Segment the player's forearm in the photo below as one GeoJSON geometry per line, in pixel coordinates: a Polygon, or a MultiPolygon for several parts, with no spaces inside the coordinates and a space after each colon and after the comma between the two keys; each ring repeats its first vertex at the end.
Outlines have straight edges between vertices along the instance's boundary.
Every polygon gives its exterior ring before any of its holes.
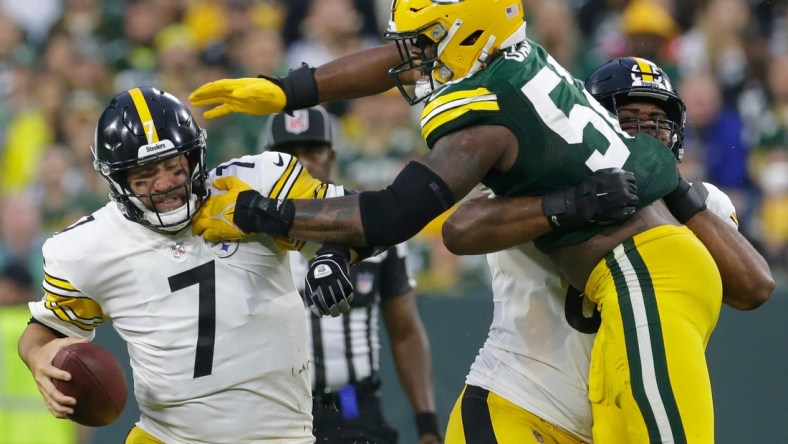
{"type": "Polygon", "coordinates": [[[742,235],[718,216],[710,211],[706,210],[698,213],[685,223],[705,245],[714,259],[719,269],[723,285],[723,302],[739,310],[752,310],[764,303],[770,296],[775,286],[768,264],[765,260],[742,235]]]}
{"type": "Polygon", "coordinates": [[[453,253],[460,255],[483,254],[503,250],[529,241],[551,230],[550,226],[541,209],[541,197],[519,197],[513,198],[497,197],[493,198],[479,197],[463,203],[443,224],[443,238],[445,246],[453,253]]]}
{"type": "Polygon", "coordinates": [[[36,351],[51,341],[58,338],[49,329],[39,324],[31,323],[26,328],[20,338],[18,344],[18,353],[23,362],[30,368],[30,360],[36,351]]]}
{"type": "Polygon", "coordinates": [[[387,71],[401,61],[396,45],[388,44],[363,50],[332,61],[320,66],[315,70],[314,75],[318,88],[318,94],[321,102],[336,100],[344,100],[378,94],[396,86],[387,71]]]}
{"type": "Polygon", "coordinates": [[[366,246],[363,228],[358,203],[358,195],[352,195],[337,198],[309,200],[305,199],[294,200],[295,210],[295,215],[293,223],[288,235],[293,238],[327,244],[337,244],[353,246],[366,246]]]}

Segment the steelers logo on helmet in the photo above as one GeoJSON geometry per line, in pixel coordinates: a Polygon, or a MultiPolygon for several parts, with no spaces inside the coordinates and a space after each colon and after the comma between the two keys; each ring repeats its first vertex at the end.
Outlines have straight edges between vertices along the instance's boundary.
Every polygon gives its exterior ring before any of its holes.
{"type": "Polygon", "coordinates": [[[632,71],[633,87],[640,86],[646,86],[655,87],[667,91],[673,91],[673,89],[668,78],[658,66],[652,62],[644,59],[633,57],[636,63],[632,65],[632,71]]]}

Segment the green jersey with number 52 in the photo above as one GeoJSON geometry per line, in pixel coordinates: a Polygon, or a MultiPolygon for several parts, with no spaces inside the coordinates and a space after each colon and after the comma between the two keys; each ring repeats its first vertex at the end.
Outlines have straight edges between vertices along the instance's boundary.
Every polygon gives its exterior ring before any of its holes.
{"type": "MultiPolygon", "coordinates": [[[[601,169],[617,167],[634,173],[638,187],[639,209],[671,192],[677,185],[678,176],[675,157],[658,139],[644,134],[630,136],[621,129],[616,118],[606,110],[586,92],[581,81],[574,78],[540,46],[529,39],[500,55],[486,68],[473,75],[445,85],[430,97],[421,115],[422,134],[431,148],[443,135],[475,125],[499,125],[508,128],[518,139],[519,152],[513,167],[507,172],[490,171],[481,181],[498,196],[542,195],[547,191],[574,185],[592,172],[601,169]]],[[[536,239],[535,244],[542,252],[551,252],[562,247],[579,243],[602,231],[606,227],[591,227],[582,229],[550,232],[536,239]]]]}

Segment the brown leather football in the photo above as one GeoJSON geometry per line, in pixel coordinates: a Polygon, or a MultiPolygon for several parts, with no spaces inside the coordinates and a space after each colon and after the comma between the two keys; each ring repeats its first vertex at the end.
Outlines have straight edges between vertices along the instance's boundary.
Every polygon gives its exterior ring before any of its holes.
{"type": "Polygon", "coordinates": [[[76,399],[77,403],[73,407],[74,413],[68,417],[79,424],[94,427],[103,426],[111,423],[123,412],[127,398],[127,387],[124,371],[120,363],[113,354],[101,346],[90,343],[77,343],[65,347],[58,352],[53,360],[53,365],[70,373],[72,377],[70,381],[53,380],[56,388],[63,393],[76,399]]]}

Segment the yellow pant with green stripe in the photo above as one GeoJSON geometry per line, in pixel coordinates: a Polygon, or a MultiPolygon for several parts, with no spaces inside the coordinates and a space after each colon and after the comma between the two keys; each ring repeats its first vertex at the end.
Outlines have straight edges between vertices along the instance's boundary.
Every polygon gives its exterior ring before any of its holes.
{"type": "Polygon", "coordinates": [[[593,436],[595,444],[692,443],[714,443],[712,393],[705,357],[705,348],[717,321],[721,305],[722,287],[718,269],[705,247],[687,227],[661,226],[646,231],[619,245],[596,266],[586,285],[586,295],[598,304],[603,320],[592,351],[589,384],[589,393],[594,421],[593,436]]]}

